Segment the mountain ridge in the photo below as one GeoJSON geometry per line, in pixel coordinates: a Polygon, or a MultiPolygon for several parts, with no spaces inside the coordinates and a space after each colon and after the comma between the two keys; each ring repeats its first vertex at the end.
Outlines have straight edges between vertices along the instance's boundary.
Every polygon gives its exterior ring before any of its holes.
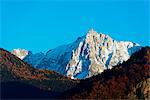
{"type": "Polygon", "coordinates": [[[86,36],[78,37],[76,41],[67,45],[63,45],[50,50],[45,54],[40,54],[42,55],[36,54],[30,54],[25,57],[24,60],[25,61],[35,67],[41,69],[46,69],[53,70],[72,78],[77,78],[81,79],[90,77],[104,71],[104,69],[109,69],[113,66],[123,62],[127,60],[133,53],[141,48],[142,47],[138,44],[126,41],[119,41],[113,40],[110,36],[100,33],[100,34],[95,31],[92,29],[88,31],[89,32],[85,35],[86,36]]]}

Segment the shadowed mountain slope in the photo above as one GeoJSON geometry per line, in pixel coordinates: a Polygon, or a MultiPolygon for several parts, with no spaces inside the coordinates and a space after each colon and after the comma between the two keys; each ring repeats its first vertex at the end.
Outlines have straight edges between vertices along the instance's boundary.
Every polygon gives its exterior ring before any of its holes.
{"type": "MultiPolygon", "coordinates": [[[[11,82],[17,82],[15,84],[19,84],[19,86],[21,86],[25,84],[33,86],[36,88],[47,91],[52,92],[60,92],[60,93],[69,89],[73,87],[77,84],[77,81],[72,80],[62,75],[52,71],[44,70],[39,70],[34,68],[17,57],[9,52],[3,49],[0,49],[0,78],[1,82],[8,82],[6,83],[2,83],[2,85],[11,85],[10,83],[11,82]]],[[[11,89],[15,89],[15,86],[17,85],[14,85],[14,88],[11,89]]],[[[7,91],[6,94],[8,93],[7,91]]],[[[13,83],[12,85],[13,86],[13,83]]]]}

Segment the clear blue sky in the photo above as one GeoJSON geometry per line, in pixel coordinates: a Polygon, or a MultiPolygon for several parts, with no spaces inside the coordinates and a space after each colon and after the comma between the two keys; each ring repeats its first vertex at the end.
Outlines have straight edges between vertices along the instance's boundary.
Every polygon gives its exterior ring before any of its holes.
{"type": "Polygon", "coordinates": [[[149,10],[150,2],[147,0],[88,0],[31,0],[1,0],[0,16],[1,18],[0,23],[0,47],[4,48],[8,50],[12,50],[14,48],[24,48],[28,50],[31,50],[35,52],[44,51],[44,52],[48,50],[56,47],[63,44],[67,44],[75,41],[77,37],[85,35],[90,28],[94,28],[97,32],[101,32],[110,36],[117,40],[126,40],[136,42],[143,46],[150,45],[150,33],[149,26],[150,22],[149,18],[150,18],[149,10]]]}

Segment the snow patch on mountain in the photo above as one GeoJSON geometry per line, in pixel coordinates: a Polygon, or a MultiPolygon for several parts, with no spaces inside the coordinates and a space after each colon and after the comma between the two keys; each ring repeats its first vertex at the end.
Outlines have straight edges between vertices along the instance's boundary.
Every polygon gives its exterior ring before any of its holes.
{"type": "Polygon", "coordinates": [[[24,56],[25,58],[28,54],[28,51],[27,50],[18,48],[19,49],[14,49],[10,52],[13,54],[17,56],[18,58],[23,59],[24,59],[24,56]]]}

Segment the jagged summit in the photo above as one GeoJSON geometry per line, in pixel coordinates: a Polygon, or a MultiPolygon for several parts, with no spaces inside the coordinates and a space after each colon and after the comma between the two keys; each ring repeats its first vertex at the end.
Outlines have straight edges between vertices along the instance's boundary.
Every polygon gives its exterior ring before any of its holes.
{"type": "Polygon", "coordinates": [[[47,69],[56,71],[69,77],[76,78],[87,78],[102,72],[106,69],[109,69],[118,64],[129,59],[130,56],[135,52],[141,48],[138,44],[132,42],[126,41],[117,41],[113,39],[109,36],[101,33],[100,34],[95,31],[92,29],[90,29],[85,36],[80,37],[74,42],[70,44],[57,47],[57,48],[50,50],[44,55],[45,54],[37,54],[27,55],[23,60],[31,64],[35,67],[42,69],[47,69]]]}
{"type": "Polygon", "coordinates": [[[103,35],[105,35],[100,32],[101,33],[97,33],[92,27],[87,33],[85,37],[87,39],[91,39],[91,38],[99,36],[99,34],[103,35]]]}
{"type": "Polygon", "coordinates": [[[93,35],[98,34],[96,31],[95,32],[93,28],[92,28],[88,31],[87,35],[93,35]]]}
{"type": "Polygon", "coordinates": [[[113,39],[109,36],[107,34],[103,34],[101,31],[100,33],[96,32],[92,27],[88,32],[85,37],[86,42],[90,42],[88,43],[95,42],[100,42],[98,41],[105,42],[106,41],[107,43],[106,39],[107,40],[109,41],[107,42],[112,42],[113,39]]]}

